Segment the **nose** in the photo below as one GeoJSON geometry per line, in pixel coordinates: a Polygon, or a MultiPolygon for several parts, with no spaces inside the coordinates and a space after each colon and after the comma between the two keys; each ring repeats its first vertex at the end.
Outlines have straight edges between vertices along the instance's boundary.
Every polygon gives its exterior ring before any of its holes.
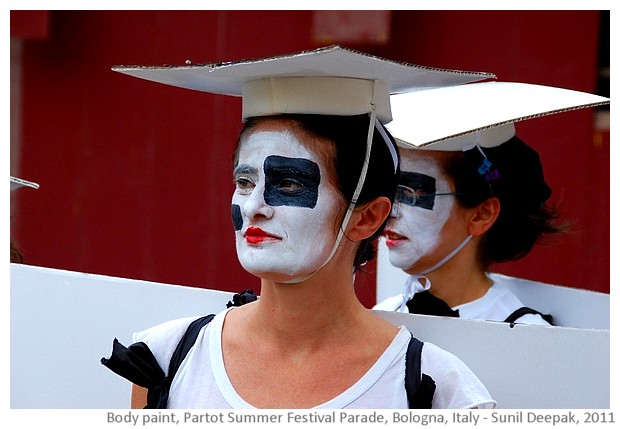
{"type": "Polygon", "coordinates": [[[401,204],[403,203],[398,202],[394,202],[389,218],[391,220],[395,220],[399,219],[401,215],[400,212],[402,209],[401,204]]]}
{"type": "Polygon", "coordinates": [[[264,194],[264,186],[256,186],[241,207],[244,214],[248,219],[265,218],[272,218],[274,211],[273,207],[265,203],[264,194]]]}

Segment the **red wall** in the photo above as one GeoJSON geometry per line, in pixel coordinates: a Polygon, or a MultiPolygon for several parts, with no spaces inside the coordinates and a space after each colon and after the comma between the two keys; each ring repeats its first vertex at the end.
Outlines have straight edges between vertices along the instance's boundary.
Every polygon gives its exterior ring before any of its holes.
{"type": "MultiPolygon", "coordinates": [[[[180,64],[190,58],[194,63],[231,60],[287,53],[317,47],[312,38],[313,11],[54,11],[27,19],[15,11],[11,13],[12,33],[21,43],[21,72],[20,105],[11,106],[13,116],[19,113],[18,159],[11,166],[11,174],[40,183],[40,190],[20,189],[11,195],[11,238],[22,250],[27,264],[234,291],[249,287],[258,288],[258,281],[243,271],[236,259],[230,216],[231,156],[240,122],[240,100],[163,86],[114,73],[109,69],[116,64],[180,64]]],[[[591,92],[596,92],[599,15],[598,11],[552,12],[471,11],[401,11],[392,13],[387,45],[345,44],[378,55],[424,65],[494,72],[500,79],[546,84],[591,92]]],[[[603,135],[603,143],[594,141],[593,110],[563,114],[518,124],[518,134],[540,151],[558,208],[575,224],[571,232],[556,243],[539,248],[522,262],[497,266],[498,271],[553,283],[609,292],[609,135],[603,135]]],[[[374,301],[374,281],[371,275],[361,280],[358,291],[365,305],[374,301]]]]}

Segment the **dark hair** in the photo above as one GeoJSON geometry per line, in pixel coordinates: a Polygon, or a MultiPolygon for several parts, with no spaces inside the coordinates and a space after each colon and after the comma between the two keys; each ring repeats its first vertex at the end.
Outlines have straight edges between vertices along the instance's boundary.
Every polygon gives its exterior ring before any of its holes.
{"type": "Polygon", "coordinates": [[[559,226],[554,223],[559,217],[556,210],[545,203],[553,192],[544,179],[543,168],[538,153],[519,138],[513,137],[508,141],[496,147],[482,149],[491,166],[487,168],[481,167],[485,158],[477,147],[464,152],[456,152],[448,158],[444,166],[445,171],[453,180],[459,203],[466,208],[475,207],[490,197],[497,197],[500,202],[500,212],[496,221],[482,238],[478,256],[485,270],[493,263],[520,259],[529,253],[534,245],[545,234],[554,234],[564,230],[566,226],[559,226]]]}
{"type": "MultiPolygon", "coordinates": [[[[325,115],[287,114],[283,115],[251,118],[246,121],[239,137],[234,159],[236,165],[239,141],[259,123],[267,119],[287,119],[298,125],[300,130],[310,134],[333,142],[335,150],[332,150],[335,170],[335,177],[333,181],[347,202],[351,201],[359,179],[365,157],[370,117],[366,115],[345,116],[325,115]]],[[[362,205],[382,196],[387,197],[393,204],[398,180],[400,161],[395,169],[392,155],[381,135],[375,127],[373,135],[372,150],[364,184],[357,200],[356,206],[362,205]]],[[[388,220],[370,237],[361,242],[355,257],[354,264],[356,269],[376,257],[376,240],[381,234],[388,220]]],[[[398,151],[393,137],[384,129],[395,153],[398,159],[398,151]]],[[[339,222],[344,218],[344,212],[339,222]]]]}

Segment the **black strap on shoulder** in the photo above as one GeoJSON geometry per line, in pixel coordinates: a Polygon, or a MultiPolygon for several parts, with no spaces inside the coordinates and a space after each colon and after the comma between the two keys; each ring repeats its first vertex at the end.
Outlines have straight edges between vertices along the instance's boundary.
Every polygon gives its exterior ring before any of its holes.
{"type": "Polygon", "coordinates": [[[548,314],[544,314],[538,311],[528,307],[521,307],[508,316],[504,322],[509,323],[514,323],[521,317],[527,314],[537,314],[541,316],[544,320],[551,324],[553,323],[553,319],[552,315],[548,314]]]}
{"type": "Polygon", "coordinates": [[[426,374],[421,374],[421,354],[424,343],[411,335],[406,354],[405,369],[405,387],[407,394],[408,403],[410,409],[428,409],[432,408],[432,401],[436,387],[433,379],[426,374]]]}
{"type": "Polygon", "coordinates": [[[214,314],[209,314],[211,315],[204,316],[194,321],[188,326],[187,330],[179,342],[171,358],[168,370],[167,379],[172,380],[185,357],[193,346],[201,329],[206,325],[214,318],[214,314]]]}
{"type": "Polygon", "coordinates": [[[153,389],[149,389],[147,395],[147,404],[145,408],[150,409],[163,409],[167,408],[169,390],[173,379],[178,369],[188,353],[193,346],[201,329],[206,325],[214,318],[214,313],[195,320],[191,323],[177,345],[169,364],[168,372],[163,384],[153,389]]]}

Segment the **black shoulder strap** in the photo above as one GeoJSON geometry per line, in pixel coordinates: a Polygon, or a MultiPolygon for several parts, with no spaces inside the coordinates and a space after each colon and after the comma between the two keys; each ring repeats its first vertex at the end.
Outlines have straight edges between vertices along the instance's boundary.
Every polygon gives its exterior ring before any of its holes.
{"type": "Polygon", "coordinates": [[[405,387],[407,394],[408,403],[410,409],[428,409],[432,408],[432,401],[436,387],[433,379],[426,374],[421,374],[421,354],[424,343],[411,335],[406,354],[405,369],[405,387]]]}
{"type": "Polygon", "coordinates": [[[206,325],[214,318],[214,314],[210,314],[193,321],[189,326],[177,345],[169,364],[168,373],[162,384],[149,389],[147,395],[147,404],[145,408],[152,409],[163,409],[167,408],[169,390],[173,379],[182,362],[194,344],[201,329],[206,325]]]}
{"type": "Polygon", "coordinates": [[[175,376],[177,371],[187,354],[194,344],[201,329],[206,325],[214,318],[214,314],[209,314],[211,315],[204,316],[194,321],[190,324],[177,346],[171,358],[168,370],[167,378],[171,381],[175,376]]]}
{"type": "Polygon", "coordinates": [[[552,315],[548,314],[544,314],[538,311],[528,307],[521,307],[508,316],[504,322],[509,323],[514,323],[521,317],[527,314],[537,314],[541,316],[544,320],[551,324],[553,323],[553,319],[552,315]]]}

